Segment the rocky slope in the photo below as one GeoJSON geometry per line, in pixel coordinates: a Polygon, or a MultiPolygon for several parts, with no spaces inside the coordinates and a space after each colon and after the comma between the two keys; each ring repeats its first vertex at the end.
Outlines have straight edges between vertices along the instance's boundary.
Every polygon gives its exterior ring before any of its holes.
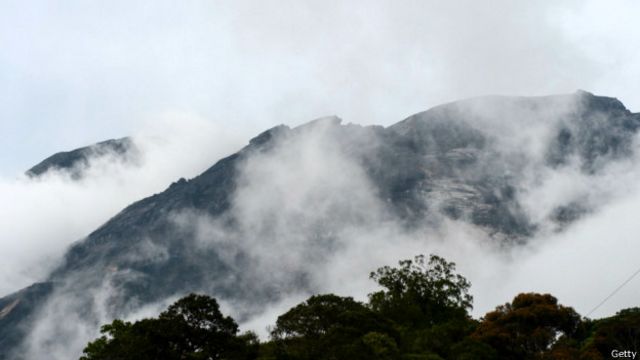
{"type": "MultiPolygon", "coordinates": [[[[278,126],[255,137],[244,149],[219,161],[194,179],[181,179],[170,185],[165,191],[132,204],[69,249],[62,264],[46,280],[0,300],[0,358],[28,358],[30,351],[53,354],[62,346],[80,351],[82,345],[74,342],[79,330],[65,323],[77,319],[96,328],[104,319],[130,314],[148,304],[191,291],[203,291],[236,305],[247,316],[287,293],[314,288],[314,274],[287,257],[289,250],[309,263],[322,264],[326,256],[350,241],[349,232],[388,222],[407,230],[434,227],[444,218],[474,225],[487,234],[498,246],[517,246],[543,231],[559,231],[594,206],[581,196],[566,198],[534,217],[525,200],[528,192],[545,173],[574,169],[585,178],[597,176],[611,165],[630,159],[640,119],[616,99],[579,92],[574,94],[543,97],[486,97],[445,104],[412,116],[390,127],[346,125],[333,116],[298,127],[278,126]]],[[[53,167],[75,167],[93,149],[57,154],[30,170],[35,176],[53,167]]],[[[127,140],[109,149],[123,154],[127,140]]]]}
{"type": "Polygon", "coordinates": [[[33,178],[41,176],[49,171],[54,170],[68,172],[72,178],[77,179],[83,177],[83,172],[89,164],[90,159],[97,159],[111,156],[118,161],[129,161],[136,156],[137,149],[131,138],[126,137],[118,139],[111,139],[88,146],[65,152],[59,152],[47,158],[30,169],[26,171],[26,175],[33,178]]]}

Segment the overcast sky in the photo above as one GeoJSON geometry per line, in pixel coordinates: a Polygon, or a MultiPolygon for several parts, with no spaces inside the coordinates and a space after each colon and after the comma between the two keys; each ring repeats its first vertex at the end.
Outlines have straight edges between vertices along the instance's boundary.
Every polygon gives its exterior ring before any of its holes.
{"type": "Polygon", "coordinates": [[[620,98],[631,110],[640,111],[640,23],[635,19],[640,10],[638,1],[551,1],[544,2],[487,1],[307,1],[291,0],[269,1],[42,1],[0,0],[0,176],[12,177],[56,151],[135,133],[143,124],[173,113],[201,117],[249,138],[264,129],[280,123],[295,125],[324,115],[339,114],[346,122],[388,124],[440,103],[466,97],[487,94],[535,95],[570,92],[578,88],[620,98]]]}

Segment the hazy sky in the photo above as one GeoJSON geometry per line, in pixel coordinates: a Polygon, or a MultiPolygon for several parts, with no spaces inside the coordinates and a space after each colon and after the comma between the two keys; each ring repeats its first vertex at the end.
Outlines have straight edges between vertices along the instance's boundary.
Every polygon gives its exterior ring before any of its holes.
{"type": "Polygon", "coordinates": [[[141,125],[170,113],[200,117],[248,137],[277,123],[298,124],[320,116],[337,114],[348,122],[389,124],[431,106],[469,96],[498,93],[528,95],[569,92],[579,88],[620,98],[631,110],[639,111],[640,41],[640,24],[634,19],[640,8],[637,1],[564,1],[534,2],[494,1],[307,1],[291,0],[269,1],[24,1],[0,0],[0,175],[12,177],[54,152],[136,132],[141,125]]]}

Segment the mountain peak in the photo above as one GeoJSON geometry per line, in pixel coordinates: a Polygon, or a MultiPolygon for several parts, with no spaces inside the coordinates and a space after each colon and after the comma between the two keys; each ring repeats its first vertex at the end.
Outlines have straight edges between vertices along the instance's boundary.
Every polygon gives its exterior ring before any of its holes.
{"type": "Polygon", "coordinates": [[[308,127],[311,127],[319,125],[339,125],[342,123],[342,119],[339,117],[335,115],[330,115],[332,116],[326,116],[315,119],[297,127],[296,128],[296,129],[308,127]]]}
{"type": "Polygon", "coordinates": [[[128,156],[135,152],[136,148],[132,138],[127,137],[116,139],[111,139],[94,144],[69,151],[59,152],[47,158],[26,171],[26,175],[31,178],[36,178],[52,170],[60,170],[69,172],[72,178],[77,179],[82,178],[84,169],[88,166],[91,159],[104,157],[109,155],[113,155],[120,160],[126,160],[128,156]]]}
{"type": "Polygon", "coordinates": [[[290,129],[288,126],[281,124],[263,132],[258,135],[250,140],[248,144],[255,146],[260,146],[264,144],[269,142],[276,137],[289,131],[290,129]]]}
{"type": "Polygon", "coordinates": [[[629,114],[631,113],[621,101],[614,97],[599,96],[584,90],[579,89],[575,93],[579,98],[588,110],[605,111],[620,111],[629,114]]]}
{"type": "MultiPolygon", "coordinates": [[[[388,229],[401,229],[403,234],[416,234],[416,241],[432,241],[423,235],[451,221],[477,229],[480,238],[493,239],[502,246],[522,244],[544,231],[560,231],[588,211],[597,209],[581,191],[557,198],[535,180],[551,174],[565,177],[565,166],[587,183],[592,176],[604,173],[608,165],[635,156],[634,140],[640,126],[640,114],[631,114],[618,100],[581,91],[571,94],[536,97],[493,96],[464,100],[432,108],[389,127],[342,126],[340,117],[323,117],[293,128],[281,124],[257,135],[243,150],[222,159],[194,179],[177,181],[165,191],[133,203],[69,249],[62,263],[44,280],[44,284],[0,299],[0,354],[17,349],[21,340],[29,337],[28,329],[42,322],[58,332],[43,341],[66,347],[71,346],[58,339],[75,339],[67,329],[56,327],[69,316],[86,319],[95,328],[100,317],[127,316],[128,312],[179,294],[202,292],[236,305],[249,317],[293,292],[315,290],[317,272],[288,259],[328,259],[340,250],[350,255],[352,241],[361,244],[353,234],[387,234],[388,229]],[[75,299],[69,314],[50,310],[46,320],[36,316],[63,296],[75,299]],[[93,296],[107,285],[114,290],[107,310],[100,308],[93,296]],[[554,202],[531,210],[532,193],[547,196],[554,202]],[[313,143],[317,131],[325,141],[313,143]],[[573,172],[574,164],[580,165],[580,173],[573,172]]],[[[89,147],[55,155],[39,165],[46,171],[66,162],[83,164],[96,150],[89,147]]],[[[122,149],[115,139],[98,146],[108,148],[122,149]]]]}

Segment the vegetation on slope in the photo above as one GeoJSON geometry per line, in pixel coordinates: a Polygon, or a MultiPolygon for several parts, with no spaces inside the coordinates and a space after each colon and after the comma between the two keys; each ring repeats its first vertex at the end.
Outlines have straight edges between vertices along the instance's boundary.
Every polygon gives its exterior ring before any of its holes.
{"type": "Polygon", "coordinates": [[[383,289],[369,295],[367,304],[333,294],[315,295],[279,316],[268,341],[262,342],[251,332],[240,334],[237,323],[230,317],[222,315],[216,300],[208,296],[191,294],[179,300],[156,318],[140,320],[132,323],[116,320],[102,327],[103,336],[87,344],[81,360],[174,359],[211,360],[399,360],[580,359],[609,359],[613,351],[637,351],[640,347],[640,308],[626,309],[609,318],[594,320],[583,318],[570,307],[563,306],[550,294],[520,293],[509,303],[501,305],[478,320],[471,318],[472,297],[469,293],[470,283],[455,271],[455,264],[432,254],[428,259],[423,256],[401,261],[398,267],[381,267],[370,275],[383,289]]]}

